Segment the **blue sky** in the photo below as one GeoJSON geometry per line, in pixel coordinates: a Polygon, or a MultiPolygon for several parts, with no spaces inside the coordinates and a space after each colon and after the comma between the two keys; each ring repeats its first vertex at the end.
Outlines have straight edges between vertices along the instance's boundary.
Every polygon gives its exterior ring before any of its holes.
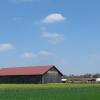
{"type": "Polygon", "coordinates": [[[100,73],[100,1],[98,0],[0,0],[0,66],[3,67],[28,66],[26,65],[47,65],[51,64],[55,65],[64,73],[68,75],[71,74],[75,74],[96,73],[100,73]]]}

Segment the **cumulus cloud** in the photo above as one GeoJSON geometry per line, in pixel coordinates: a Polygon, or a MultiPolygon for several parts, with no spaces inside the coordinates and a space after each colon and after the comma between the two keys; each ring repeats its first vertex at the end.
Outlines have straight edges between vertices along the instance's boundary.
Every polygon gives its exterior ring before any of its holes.
{"type": "Polygon", "coordinates": [[[41,57],[46,56],[44,57],[49,56],[51,56],[51,53],[49,51],[43,50],[35,53],[33,52],[27,52],[23,54],[23,57],[26,58],[32,58],[37,57],[41,57]]]}
{"type": "Polygon", "coordinates": [[[12,44],[10,43],[4,43],[0,44],[0,52],[6,51],[10,50],[14,48],[12,44]]]}
{"type": "Polygon", "coordinates": [[[64,40],[63,36],[61,34],[57,33],[44,32],[42,34],[42,38],[46,39],[47,41],[51,43],[56,44],[62,41],[63,40],[64,40]]]}
{"type": "Polygon", "coordinates": [[[58,13],[53,13],[47,16],[43,19],[43,23],[52,23],[64,21],[66,19],[62,14],[58,13]]]}

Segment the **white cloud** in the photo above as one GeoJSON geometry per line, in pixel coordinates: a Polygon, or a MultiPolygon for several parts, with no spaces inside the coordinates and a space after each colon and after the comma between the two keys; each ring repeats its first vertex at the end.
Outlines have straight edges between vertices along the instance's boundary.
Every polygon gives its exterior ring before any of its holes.
{"type": "Polygon", "coordinates": [[[7,1],[14,2],[18,2],[16,3],[25,2],[32,2],[34,0],[9,0],[7,1]]]}
{"type": "Polygon", "coordinates": [[[53,13],[47,16],[43,19],[43,23],[52,23],[64,21],[66,19],[62,14],[58,13],[53,13]]]}
{"type": "Polygon", "coordinates": [[[23,57],[24,55],[24,58],[32,58],[37,56],[37,55],[31,52],[28,52],[24,53],[23,57]]]}
{"type": "Polygon", "coordinates": [[[43,50],[44,51],[35,52],[37,53],[31,52],[27,52],[23,54],[24,59],[25,58],[29,58],[40,57],[47,56],[51,56],[51,53],[49,51],[43,50]]]}
{"type": "Polygon", "coordinates": [[[6,51],[10,50],[14,48],[12,44],[10,43],[2,43],[4,44],[0,44],[0,52],[6,51]]]}
{"type": "Polygon", "coordinates": [[[40,56],[50,56],[52,54],[50,52],[43,50],[45,51],[39,51],[38,54],[40,56]]]}
{"type": "Polygon", "coordinates": [[[12,20],[15,21],[20,21],[24,18],[20,17],[13,17],[12,20]]]}
{"type": "Polygon", "coordinates": [[[42,34],[42,38],[44,38],[49,42],[53,44],[56,44],[62,41],[63,40],[64,40],[63,36],[61,34],[57,33],[55,33],[43,32],[42,34]]]}

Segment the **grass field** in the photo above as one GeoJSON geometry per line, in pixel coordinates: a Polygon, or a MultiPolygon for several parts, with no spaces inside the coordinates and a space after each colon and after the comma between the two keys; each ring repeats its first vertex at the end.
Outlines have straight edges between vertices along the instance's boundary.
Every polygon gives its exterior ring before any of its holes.
{"type": "Polygon", "coordinates": [[[100,84],[47,84],[41,85],[41,84],[39,85],[29,84],[25,85],[27,84],[18,84],[20,85],[12,84],[13,85],[9,84],[1,84],[0,87],[0,100],[100,100],[100,84]]]}

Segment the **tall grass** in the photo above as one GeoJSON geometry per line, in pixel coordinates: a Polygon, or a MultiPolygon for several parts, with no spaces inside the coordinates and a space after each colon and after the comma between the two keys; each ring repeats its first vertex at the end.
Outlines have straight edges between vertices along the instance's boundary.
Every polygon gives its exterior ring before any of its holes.
{"type": "Polygon", "coordinates": [[[76,83],[71,84],[67,83],[68,84],[64,83],[66,84],[61,83],[63,84],[0,84],[0,100],[100,100],[100,84],[74,84],[76,83]]]}
{"type": "Polygon", "coordinates": [[[43,88],[39,89],[27,89],[29,88],[25,89],[1,89],[0,92],[0,100],[100,100],[100,87],[96,88],[98,87],[89,88],[91,87],[82,87],[80,88],[53,88],[49,89],[51,88],[47,89],[48,88],[44,89],[43,88]]]}

